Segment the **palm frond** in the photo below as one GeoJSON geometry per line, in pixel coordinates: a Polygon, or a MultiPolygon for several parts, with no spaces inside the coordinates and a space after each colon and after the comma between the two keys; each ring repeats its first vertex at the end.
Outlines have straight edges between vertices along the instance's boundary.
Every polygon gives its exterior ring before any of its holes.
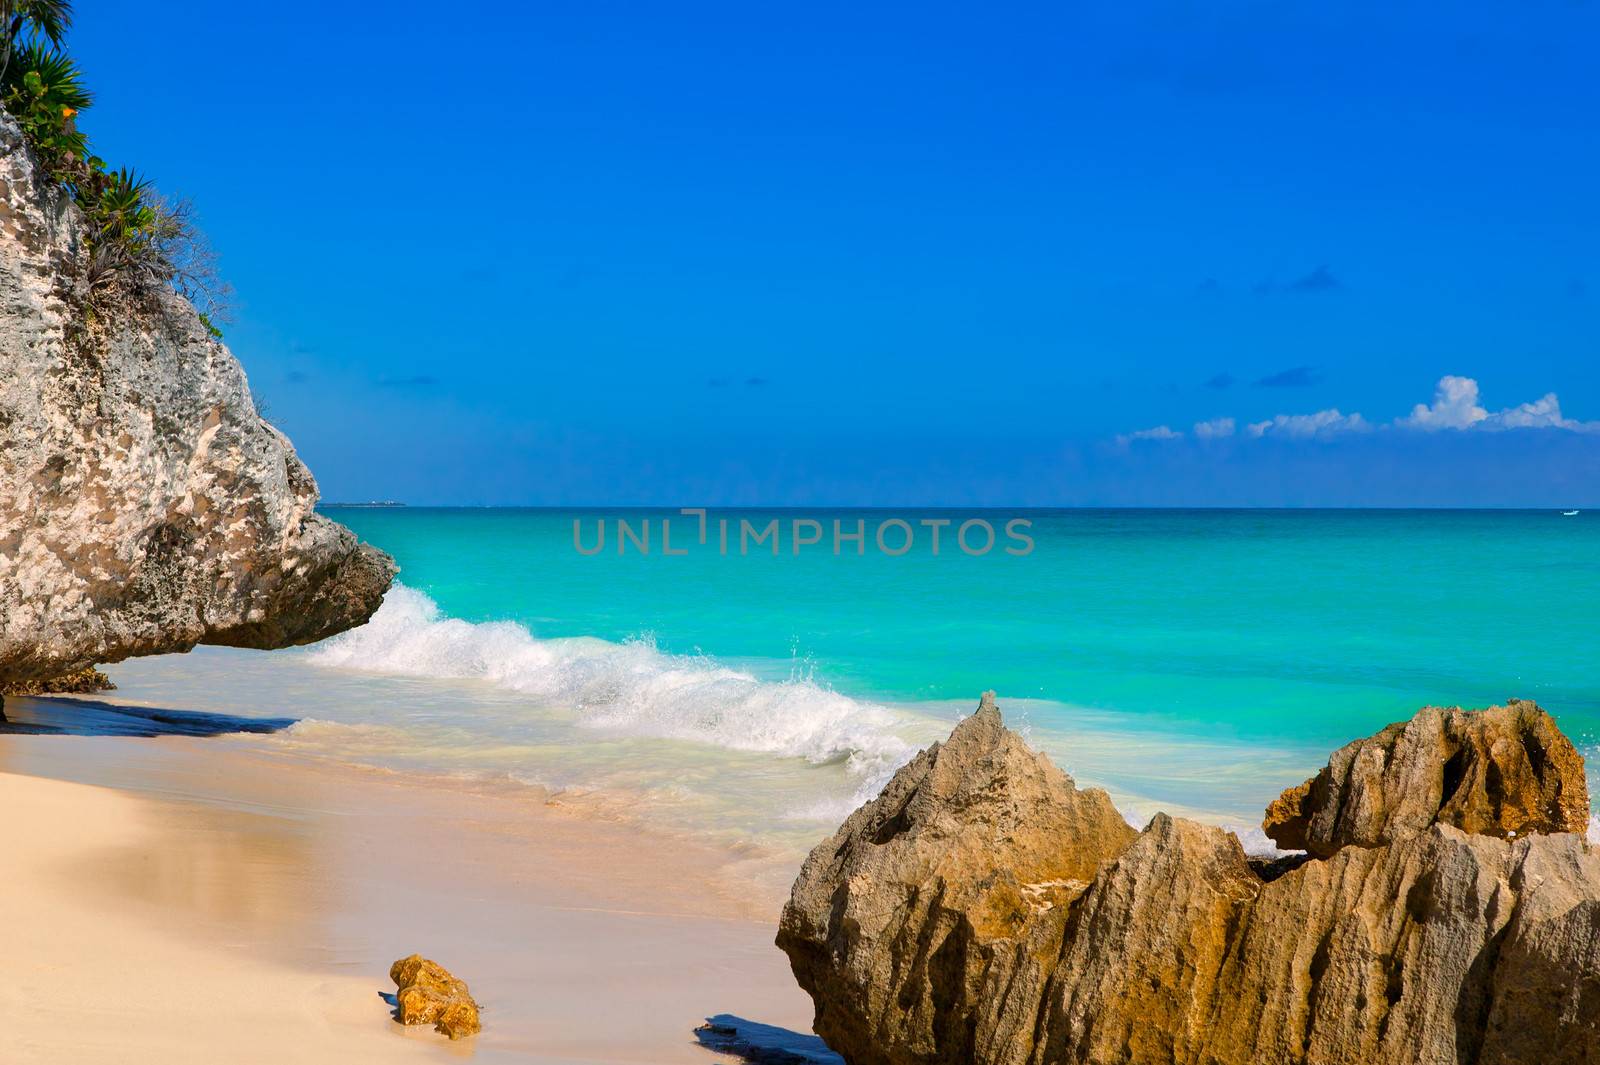
{"type": "Polygon", "coordinates": [[[16,8],[19,17],[38,34],[55,46],[60,46],[72,21],[72,5],[70,0],[22,0],[16,8]]]}
{"type": "Polygon", "coordinates": [[[80,111],[92,106],[93,96],[84,83],[81,72],[76,63],[64,53],[37,40],[18,47],[5,71],[3,89],[6,94],[27,90],[32,95],[41,96],[53,105],[80,111]],[[31,88],[30,75],[37,78],[37,89],[31,88]]]}

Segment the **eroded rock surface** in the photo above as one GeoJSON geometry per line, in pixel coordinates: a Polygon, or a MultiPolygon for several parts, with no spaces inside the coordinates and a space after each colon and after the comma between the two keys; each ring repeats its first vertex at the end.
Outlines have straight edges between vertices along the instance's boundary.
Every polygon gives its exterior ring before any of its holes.
{"type": "Polygon", "coordinates": [[[816,1003],[816,1032],[858,1065],[904,1061],[1022,1061],[1009,1052],[1025,1045],[1034,1027],[1036,1006],[1059,950],[1070,902],[1084,891],[1103,861],[1122,852],[1136,836],[1102,790],[1079,791],[1068,776],[1004,727],[991,693],[986,693],[977,712],[960,723],[947,741],[922,752],[808,857],[783,915],[777,944],[788,953],[796,978],[816,1003]]]}
{"type": "Polygon", "coordinates": [[[206,329],[189,303],[167,291],[108,303],[89,300],[82,221],[74,205],[41,173],[12,119],[0,111],[0,682],[50,677],[135,655],[187,650],[200,643],[273,648],[313,641],[363,622],[377,607],[396,570],[389,557],[357,541],[352,532],[314,512],[317,486],[285,437],[260,418],[237,360],[206,329]]]}
{"type": "Polygon", "coordinates": [[[0,697],[9,696],[68,694],[84,694],[117,689],[115,685],[105,673],[93,667],[86,667],[63,675],[44,678],[32,678],[22,681],[0,683],[0,697]]]}
{"type": "Polygon", "coordinates": [[[1305,850],[1324,858],[1346,845],[1374,846],[1413,834],[1435,822],[1453,825],[1469,833],[1514,838],[1532,833],[1585,832],[1590,810],[1582,758],[1546,712],[1529,701],[1511,700],[1505,705],[1477,711],[1427,706],[1410,719],[1337,750],[1319,775],[1284,794],[1268,808],[1263,831],[1285,849],[1305,850]]]}
{"type": "Polygon", "coordinates": [[[989,1065],[1341,1063],[1345,1065],[1580,1065],[1600,1062],[1600,856],[1579,833],[1556,830],[1588,815],[1578,755],[1543,712],[1525,702],[1475,715],[1432,709],[1344,750],[1389,750],[1392,774],[1359,775],[1369,808],[1396,815],[1353,823],[1384,826],[1375,845],[1347,841],[1325,858],[1269,864],[1248,862],[1236,838],[1225,831],[1161,814],[1137,835],[1120,826],[1103,793],[1082,790],[1006,730],[989,697],[946,743],[923,753],[809,857],[784,913],[778,940],[816,1006],[816,1031],[854,1065],[989,1065]],[[1386,788],[1417,789],[1415,766],[1444,766],[1455,758],[1466,784],[1404,795],[1386,788]]]}
{"type": "Polygon", "coordinates": [[[480,1031],[479,1006],[470,994],[467,984],[455,977],[442,966],[417,954],[396,961],[391,967],[390,978],[396,985],[397,1019],[404,1025],[430,1025],[453,1040],[473,1035],[480,1031]]]}

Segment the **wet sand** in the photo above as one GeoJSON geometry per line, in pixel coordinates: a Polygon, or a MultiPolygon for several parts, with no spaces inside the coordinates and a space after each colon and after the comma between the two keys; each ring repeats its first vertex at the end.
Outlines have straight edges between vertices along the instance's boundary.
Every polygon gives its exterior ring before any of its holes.
{"type": "Polygon", "coordinates": [[[806,1033],[811,1011],[772,940],[789,869],[554,805],[526,787],[499,790],[313,763],[221,738],[0,735],[1,906],[8,915],[0,945],[9,976],[0,986],[0,1057],[8,1062],[129,1063],[475,1061],[714,1062],[691,1032],[707,1015],[729,1014],[806,1033]],[[461,1043],[394,1023],[384,999],[389,962],[414,951],[436,958],[469,982],[484,1008],[485,1032],[461,1043]]]}

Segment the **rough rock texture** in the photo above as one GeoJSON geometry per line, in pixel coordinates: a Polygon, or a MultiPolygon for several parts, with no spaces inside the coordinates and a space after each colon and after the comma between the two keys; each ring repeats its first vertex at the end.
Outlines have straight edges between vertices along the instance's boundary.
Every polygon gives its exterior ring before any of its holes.
{"type": "Polygon", "coordinates": [[[46,678],[35,678],[19,682],[0,683],[0,697],[14,695],[19,696],[53,694],[83,694],[116,689],[115,685],[105,673],[93,667],[88,667],[62,675],[46,678]]]}
{"type": "Polygon", "coordinates": [[[170,293],[89,299],[81,217],[65,195],[42,174],[11,118],[0,111],[0,682],[49,677],[134,655],[187,650],[200,643],[273,648],[312,641],[361,623],[375,610],[395,571],[391,560],[313,510],[318,489],[286,438],[257,414],[238,361],[206,331],[189,303],[170,293]]]}
{"type": "MultiPolygon", "coordinates": [[[[1369,802],[1396,813],[1428,800],[1439,816],[1416,825],[1412,814],[1388,819],[1384,844],[1343,846],[1326,858],[1252,866],[1231,833],[1160,814],[1136,837],[1119,825],[1102,792],[1077,792],[1064,775],[1006,731],[987,696],[978,714],[959,725],[948,743],[921,755],[809,857],[784,913],[778,941],[816,1005],[816,1031],[854,1065],[1138,1063],[1204,1065],[1600,1064],[1600,854],[1575,833],[1545,834],[1538,819],[1516,818],[1518,839],[1501,838],[1516,801],[1449,790],[1432,799],[1381,793],[1386,778],[1367,779],[1369,802]]],[[[1404,746],[1410,763],[1442,766],[1467,748],[1492,761],[1458,760],[1471,787],[1492,791],[1490,766],[1515,767],[1504,741],[1538,735],[1546,752],[1571,748],[1532,704],[1515,704],[1442,726],[1452,712],[1424,710],[1404,746]]],[[[1562,818],[1588,811],[1564,790],[1562,818]]]]}
{"type": "Polygon", "coordinates": [[[1077,791],[1071,779],[1004,727],[990,692],[975,714],[901,770],[876,799],[854,812],[834,836],[811,852],[783,915],[777,944],[789,955],[797,980],[816,1002],[816,1032],[859,1065],[904,1061],[1022,1061],[1010,1054],[1031,1036],[1034,1013],[1011,1005],[1037,1001],[1059,948],[1070,902],[1082,892],[1102,861],[1123,851],[1135,836],[1103,790],[1077,791]]]}
{"type": "Polygon", "coordinates": [[[453,976],[440,965],[417,954],[396,961],[391,967],[390,976],[397,987],[397,1019],[404,1025],[430,1024],[454,1041],[480,1032],[479,1006],[471,996],[467,984],[453,976]]]}
{"type": "Polygon", "coordinates": [[[1043,1030],[1048,1061],[1186,1061],[1189,1049],[1203,1045],[1210,1029],[1212,1004],[1228,993],[1219,976],[1235,928],[1260,887],[1236,838],[1225,831],[1159,814],[1125,852],[1101,870],[1073,913],[1065,947],[1043,998],[1043,1030]]]}
{"type": "Polygon", "coordinates": [[[1325,858],[1346,845],[1374,846],[1417,832],[1436,821],[1473,833],[1509,838],[1535,833],[1586,832],[1589,802],[1582,758],[1546,712],[1529,701],[1509,700],[1507,705],[1479,711],[1426,707],[1412,718],[1338,750],[1318,776],[1287,792],[1269,806],[1263,828],[1282,848],[1304,850],[1325,858]]]}

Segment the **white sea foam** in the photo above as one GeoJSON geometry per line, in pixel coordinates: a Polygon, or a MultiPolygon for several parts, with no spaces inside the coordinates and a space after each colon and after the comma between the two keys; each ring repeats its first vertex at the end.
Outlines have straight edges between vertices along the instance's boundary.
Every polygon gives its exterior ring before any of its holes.
{"type": "Polygon", "coordinates": [[[1271,858],[1278,858],[1294,852],[1281,849],[1258,825],[1226,823],[1222,826],[1236,835],[1245,853],[1249,856],[1271,858]]]}
{"type": "Polygon", "coordinates": [[[798,675],[782,681],[764,680],[704,656],[667,655],[646,639],[617,643],[590,637],[539,639],[518,623],[506,622],[473,623],[445,617],[428,595],[397,584],[369,623],[326,642],[310,654],[316,665],[404,676],[479,680],[575,711],[580,725],[630,735],[694,741],[731,749],[804,759],[814,764],[840,763],[859,783],[853,803],[872,796],[916,749],[895,730],[904,720],[888,707],[853,699],[798,675]]]}

